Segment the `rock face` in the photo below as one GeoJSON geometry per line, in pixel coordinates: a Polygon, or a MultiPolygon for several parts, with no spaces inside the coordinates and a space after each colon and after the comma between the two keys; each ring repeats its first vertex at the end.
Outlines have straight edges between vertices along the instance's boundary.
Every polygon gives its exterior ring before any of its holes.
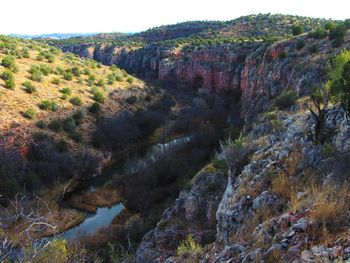
{"type": "MultiPolygon", "coordinates": [[[[87,44],[63,46],[64,51],[72,52],[84,57],[92,58],[108,65],[116,64],[120,67],[145,79],[167,81],[177,85],[184,83],[190,88],[198,89],[202,88],[219,92],[223,90],[235,90],[241,92],[242,118],[249,124],[253,123],[258,113],[267,110],[271,105],[271,101],[287,89],[293,89],[300,95],[307,94],[314,85],[320,85],[325,79],[325,67],[329,57],[339,51],[332,48],[329,39],[316,40],[303,35],[292,39],[271,44],[260,42],[246,44],[242,43],[201,46],[189,50],[176,48],[168,49],[152,44],[142,48],[116,47],[110,44],[87,44]],[[304,39],[306,46],[299,50],[295,47],[299,39],[304,39]],[[314,53],[310,53],[309,49],[314,46],[318,50],[314,53]]],[[[350,48],[349,34],[345,39],[345,44],[340,48],[350,48]]]]}

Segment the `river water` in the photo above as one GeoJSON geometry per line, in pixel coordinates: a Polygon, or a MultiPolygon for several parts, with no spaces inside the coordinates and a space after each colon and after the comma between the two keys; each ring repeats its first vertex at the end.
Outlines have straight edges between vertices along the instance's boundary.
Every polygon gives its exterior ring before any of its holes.
{"type": "MultiPolygon", "coordinates": [[[[191,141],[192,137],[191,135],[189,136],[181,137],[170,141],[166,143],[160,143],[145,147],[139,148],[129,153],[119,160],[119,161],[103,170],[102,175],[86,183],[87,184],[86,192],[94,192],[99,188],[104,186],[118,177],[118,175],[125,174],[132,174],[150,165],[160,159],[163,154],[177,146],[185,144],[191,141]]],[[[95,214],[85,214],[85,220],[80,224],[68,230],[59,236],[68,240],[77,240],[82,237],[87,237],[96,234],[100,229],[108,227],[116,215],[117,216],[124,208],[124,204],[119,203],[109,207],[102,207],[98,208],[95,214]]]]}

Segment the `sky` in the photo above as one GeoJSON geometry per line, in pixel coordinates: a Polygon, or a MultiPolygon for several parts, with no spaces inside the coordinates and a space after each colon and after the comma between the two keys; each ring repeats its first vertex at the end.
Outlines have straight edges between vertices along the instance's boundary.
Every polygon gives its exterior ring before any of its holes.
{"type": "Polygon", "coordinates": [[[63,33],[104,32],[138,32],[157,26],[193,20],[230,20],[243,15],[263,13],[278,13],[338,19],[350,18],[350,0],[222,0],[122,0],[2,0],[1,4],[0,25],[0,34],[8,34],[12,33],[21,34],[63,33]]]}

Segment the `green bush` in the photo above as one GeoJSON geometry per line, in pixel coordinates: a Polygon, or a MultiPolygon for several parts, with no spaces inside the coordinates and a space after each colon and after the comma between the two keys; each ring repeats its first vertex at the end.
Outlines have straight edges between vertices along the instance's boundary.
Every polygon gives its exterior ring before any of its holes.
{"type": "Polygon", "coordinates": [[[283,51],[279,53],[278,56],[280,59],[283,59],[288,57],[288,53],[285,51],[283,51]]]}
{"type": "Polygon", "coordinates": [[[71,104],[75,105],[76,106],[80,106],[82,103],[81,99],[79,97],[75,96],[73,97],[69,100],[71,104]]]}
{"type": "Polygon", "coordinates": [[[60,139],[59,141],[55,143],[55,149],[59,152],[68,152],[69,147],[67,142],[64,139],[60,139]]]}
{"type": "Polygon", "coordinates": [[[329,31],[329,40],[336,40],[340,43],[342,43],[344,41],[344,37],[346,30],[346,29],[344,24],[339,24],[333,29],[329,31]]]}
{"type": "Polygon", "coordinates": [[[93,98],[96,102],[103,103],[104,103],[105,99],[105,98],[104,94],[100,91],[96,91],[95,93],[94,91],[93,98]]]}
{"type": "Polygon", "coordinates": [[[301,50],[305,45],[305,43],[304,39],[299,39],[296,44],[296,46],[297,50],[301,50]]]}
{"type": "Polygon", "coordinates": [[[123,80],[122,76],[118,75],[115,76],[116,81],[120,82],[124,81],[123,80]]]}
{"type": "Polygon", "coordinates": [[[37,127],[41,129],[44,129],[46,126],[45,122],[43,120],[39,120],[36,124],[37,127]]]}
{"type": "Polygon", "coordinates": [[[60,78],[54,77],[51,82],[55,85],[60,85],[61,83],[61,82],[60,78]]]}
{"type": "Polygon", "coordinates": [[[293,25],[292,30],[292,32],[294,36],[302,34],[304,32],[304,28],[302,26],[298,25],[293,25]]]}
{"type": "Polygon", "coordinates": [[[127,80],[128,83],[131,84],[135,81],[134,80],[132,77],[128,77],[127,80]]]}
{"type": "Polygon", "coordinates": [[[87,81],[87,83],[89,86],[93,86],[95,82],[96,77],[94,75],[90,75],[87,81]]]}
{"type": "Polygon", "coordinates": [[[322,39],[326,37],[327,36],[327,32],[326,30],[321,28],[322,29],[318,29],[315,31],[310,33],[310,36],[315,39],[322,39]]]}
{"type": "Polygon", "coordinates": [[[72,68],[72,72],[74,76],[79,77],[81,76],[81,69],[77,66],[76,66],[72,68]]]}
{"type": "Polygon", "coordinates": [[[9,80],[5,80],[5,88],[13,90],[15,89],[15,80],[13,79],[7,79],[9,80]]]}
{"type": "Polygon", "coordinates": [[[109,74],[107,77],[107,84],[109,85],[113,85],[115,81],[115,75],[113,74],[109,74]]]}
{"type": "Polygon", "coordinates": [[[100,105],[99,104],[95,102],[95,103],[92,104],[89,109],[89,112],[96,115],[100,113],[101,109],[100,105]]]}
{"type": "Polygon", "coordinates": [[[13,72],[17,72],[18,70],[18,68],[16,64],[15,59],[13,56],[8,55],[6,56],[2,59],[2,67],[3,65],[6,69],[7,68],[13,72]]]}
{"type": "Polygon", "coordinates": [[[316,53],[318,50],[317,44],[316,46],[315,44],[309,47],[309,53],[312,54],[316,53]]]}
{"type": "Polygon", "coordinates": [[[84,116],[84,112],[81,110],[77,110],[72,116],[77,126],[79,126],[81,123],[84,116]]]}
{"type": "Polygon", "coordinates": [[[294,90],[290,90],[288,91],[284,91],[275,101],[275,106],[279,109],[283,110],[288,109],[294,105],[295,105],[296,101],[299,98],[294,90]]]}
{"type": "Polygon", "coordinates": [[[177,252],[178,256],[189,253],[201,253],[203,250],[203,248],[194,240],[192,235],[188,235],[186,239],[186,240],[181,241],[177,249],[177,252]]]}
{"type": "Polygon", "coordinates": [[[23,88],[25,92],[29,93],[30,94],[36,91],[36,87],[29,81],[26,81],[22,84],[24,88],[23,88]]]}
{"type": "Polygon", "coordinates": [[[71,89],[69,87],[65,87],[59,91],[61,92],[61,93],[66,95],[69,96],[71,95],[71,89]]]}
{"type": "Polygon", "coordinates": [[[48,125],[48,128],[53,131],[58,132],[62,130],[62,123],[60,119],[53,119],[55,120],[51,120],[48,125]]]}
{"type": "Polygon", "coordinates": [[[54,63],[55,59],[55,56],[52,54],[50,54],[46,56],[46,60],[47,59],[49,63],[54,63]]]}
{"type": "Polygon", "coordinates": [[[226,174],[228,170],[228,166],[226,161],[222,159],[214,158],[212,161],[213,167],[223,173],[226,174]]]}
{"type": "Polygon", "coordinates": [[[100,87],[104,87],[105,85],[105,80],[103,79],[99,79],[96,85],[100,87]]]}
{"type": "Polygon", "coordinates": [[[35,118],[36,114],[36,112],[33,108],[29,108],[23,113],[24,117],[25,117],[29,119],[31,119],[35,118]]]}
{"type": "Polygon", "coordinates": [[[52,68],[46,65],[43,64],[39,66],[40,71],[46,76],[47,76],[52,73],[52,68]]]}
{"type": "Polygon", "coordinates": [[[127,103],[131,105],[136,103],[137,99],[137,97],[135,96],[131,96],[127,98],[126,101],[127,103]]]}
{"type": "Polygon", "coordinates": [[[331,30],[335,29],[336,25],[334,22],[328,22],[326,23],[324,28],[327,30],[331,30]]]}
{"type": "Polygon", "coordinates": [[[79,132],[75,131],[71,133],[70,134],[70,138],[76,142],[81,142],[82,140],[82,136],[79,132]]]}
{"type": "Polygon", "coordinates": [[[68,81],[71,81],[73,78],[73,73],[70,71],[65,71],[63,74],[63,78],[68,81]]]}
{"type": "Polygon", "coordinates": [[[39,104],[39,108],[43,110],[54,111],[56,111],[58,108],[58,104],[56,102],[47,100],[44,100],[39,104]]]}
{"type": "Polygon", "coordinates": [[[75,131],[77,127],[74,119],[70,117],[63,120],[63,130],[68,133],[70,134],[71,133],[75,131]]]}
{"type": "Polygon", "coordinates": [[[43,73],[40,68],[41,67],[36,66],[32,66],[29,71],[30,75],[31,73],[30,79],[37,82],[41,82],[43,79],[44,74],[43,73]]]}

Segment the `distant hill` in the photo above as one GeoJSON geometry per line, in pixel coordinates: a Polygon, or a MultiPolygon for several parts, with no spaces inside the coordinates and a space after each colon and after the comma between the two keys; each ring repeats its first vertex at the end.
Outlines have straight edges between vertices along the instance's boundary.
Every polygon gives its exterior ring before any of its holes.
{"type": "Polygon", "coordinates": [[[331,20],[288,15],[272,14],[259,14],[244,16],[228,21],[192,21],[152,28],[143,32],[132,34],[109,33],[92,35],[85,37],[72,37],[68,39],[55,40],[48,43],[62,46],[76,44],[99,43],[109,43],[115,46],[133,46],[140,47],[157,42],[159,44],[172,45],[187,43],[210,41],[214,43],[224,42],[224,43],[253,41],[260,40],[265,41],[285,39],[292,35],[292,29],[294,25],[300,25],[305,33],[322,27],[331,20]]]}
{"type": "Polygon", "coordinates": [[[15,37],[26,39],[35,39],[39,38],[50,39],[67,39],[73,37],[84,37],[91,36],[96,34],[98,33],[51,33],[47,34],[30,35],[22,34],[11,34],[8,36],[15,37]]]}

